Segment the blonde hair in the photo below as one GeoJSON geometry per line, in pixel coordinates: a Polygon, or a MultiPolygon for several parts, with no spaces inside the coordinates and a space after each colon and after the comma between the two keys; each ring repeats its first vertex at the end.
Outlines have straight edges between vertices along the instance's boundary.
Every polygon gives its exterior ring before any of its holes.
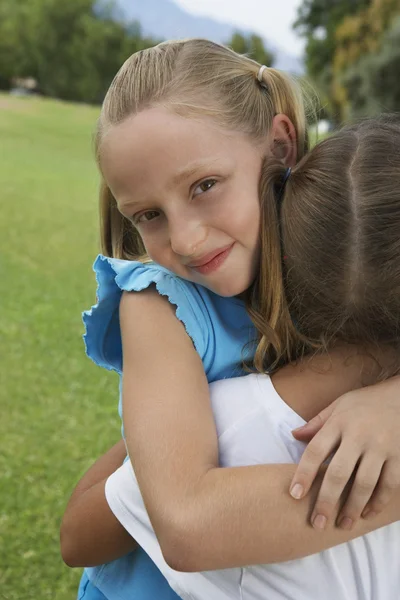
{"type": "Polygon", "coordinates": [[[393,349],[395,358],[389,372],[382,369],[381,377],[399,372],[400,362],[400,145],[400,120],[389,116],[346,127],[314,148],[293,170],[282,192],[282,186],[286,172],[281,163],[265,165],[261,180],[262,218],[262,253],[270,259],[262,262],[261,270],[252,290],[252,315],[259,334],[259,342],[255,357],[255,367],[262,372],[294,359],[305,353],[330,350],[336,343],[353,344],[374,351],[385,345],[393,349]]]}
{"type": "MultiPolygon", "coordinates": [[[[108,128],[145,109],[161,104],[181,115],[190,117],[209,116],[228,129],[245,133],[258,141],[264,139],[271,128],[273,117],[280,113],[285,114],[294,125],[297,137],[297,155],[300,159],[308,149],[305,107],[301,90],[291,78],[279,71],[271,68],[263,69],[261,83],[256,79],[261,65],[250,58],[240,55],[226,47],[203,39],[190,39],[182,41],[169,41],[136,53],[125,62],[113,81],[103,103],[96,136],[96,149],[97,159],[100,164],[102,138],[108,128]]],[[[101,233],[102,252],[106,255],[131,260],[145,260],[145,251],[140,237],[131,223],[118,212],[116,200],[103,180],[100,195],[101,233]]]]}

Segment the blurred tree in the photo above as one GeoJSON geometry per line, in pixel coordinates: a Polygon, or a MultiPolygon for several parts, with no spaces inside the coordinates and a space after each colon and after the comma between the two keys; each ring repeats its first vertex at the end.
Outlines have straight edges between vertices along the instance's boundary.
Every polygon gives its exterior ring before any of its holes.
{"type": "Polygon", "coordinates": [[[332,99],[331,88],[333,76],[332,64],[336,48],[336,29],[345,18],[358,12],[368,6],[372,0],[303,0],[298,12],[297,20],[294,24],[294,28],[300,35],[306,39],[306,50],[305,55],[307,73],[318,87],[324,102],[335,120],[338,108],[332,99]]]}
{"type": "Polygon", "coordinates": [[[245,54],[259,63],[268,66],[272,66],[274,61],[274,56],[272,52],[265,48],[263,40],[259,35],[253,34],[245,36],[239,32],[235,32],[230,41],[227,42],[227,46],[231,47],[235,51],[241,54],[245,54]]]}
{"type": "Polygon", "coordinates": [[[17,3],[13,0],[0,0],[0,85],[8,88],[13,77],[33,77],[38,81],[41,91],[46,95],[53,96],[63,99],[90,102],[99,102],[116,72],[123,62],[131,53],[152,45],[156,42],[143,36],[139,25],[131,24],[127,26],[114,20],[112,5],[100,5],[94,0],[25,0],[17,3]]]}
{"type": "Polygon", "coordinates": [[[353,63],[341,72],[340,84],[336,88],[336,92],[341,94],[343,118],[357,118],[371,116],[383,112],[400,112],[400,81],[399,77],[400,67],[400,9],[399,16],[382,36],[378,47],[374,46],[374,50],[360,55],[353,63]]]}
{"type": "Polygon", "coordinates": [[[332,91],[342,117],[371,115],[382,110],[400,110],[400,103],[394,101],[398,96],[400,85],[398,75],[400,67],[399,56],[399,32],[400,4],[398,0],[374,0],[370,6],[356,15],[345,19],[337,30],[337,46],[333,61],[333,72],[334,76],[332,91]]]}

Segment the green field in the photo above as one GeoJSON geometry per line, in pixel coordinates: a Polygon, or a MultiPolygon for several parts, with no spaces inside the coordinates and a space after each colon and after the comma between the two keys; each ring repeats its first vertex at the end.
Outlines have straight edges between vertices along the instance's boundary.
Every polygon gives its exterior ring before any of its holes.
{"type": "Polygon", "coordinates": [[[80,572],[64,566],[59,555],[58,535],[60,519],[69,494],[78,478],[94,459],[119,438],[119,423],[117,415],[117,382],[114,375],[101,370],[85,357],[82,339],[81,311],[94,303],[95,283],[91,266],[98,249],[97,192],[97,174],[92,155],[92,134],[98,110],[90,107],[29,98],[21,99],[0,95],[0,179],[1,201],[0,232],[0,410],[0,600],[71,600],[75,598],[80,572]]]}

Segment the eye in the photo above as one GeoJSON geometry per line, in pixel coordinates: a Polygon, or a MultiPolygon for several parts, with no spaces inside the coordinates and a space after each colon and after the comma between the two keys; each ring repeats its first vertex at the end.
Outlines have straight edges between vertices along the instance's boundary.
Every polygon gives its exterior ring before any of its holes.
{"type": "Polygon", "coordinates": [[[133,220],[135,224],[148,222],[153,220],[159,217],[160,213],[157,211],[153,210],[149,210],[142,213],[136,216],[134,216],[133,220]]]}
{"type": "Polygon", "coordinates": [[[198,185],[197,186],[194,191],[194,196],[196,196],[208,191],[209,190],[215,185],[217,181],[214,179],[206,179],[198,185]]]}

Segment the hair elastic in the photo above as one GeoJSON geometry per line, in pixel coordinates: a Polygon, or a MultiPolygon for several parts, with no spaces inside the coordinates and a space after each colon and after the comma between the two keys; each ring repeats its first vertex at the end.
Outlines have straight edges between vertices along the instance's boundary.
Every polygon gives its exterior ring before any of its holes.
{"type": "Polygon", "coordinates": [[[283,180],[283,185],[285,185],[291,174],[292,170],[292,168],[290,167],[288,167],[285,173],[283,180]]]}
{"type": "Polygon", "coordinates": [[[257,76],[258,81],[261,83],[263,83],[263,73],[267,68],[267,66],[263,65],[259,68],[259,70],[257,76]]]}
{"type": "Polygon", "coordinates": [[[288,167],[282,180],[281,186],[280,186],[278,194],[278,198],[279,204],[282,200],[284,195],[286,184],[290,176],[292,171],[292,167],[288,167]]]}

